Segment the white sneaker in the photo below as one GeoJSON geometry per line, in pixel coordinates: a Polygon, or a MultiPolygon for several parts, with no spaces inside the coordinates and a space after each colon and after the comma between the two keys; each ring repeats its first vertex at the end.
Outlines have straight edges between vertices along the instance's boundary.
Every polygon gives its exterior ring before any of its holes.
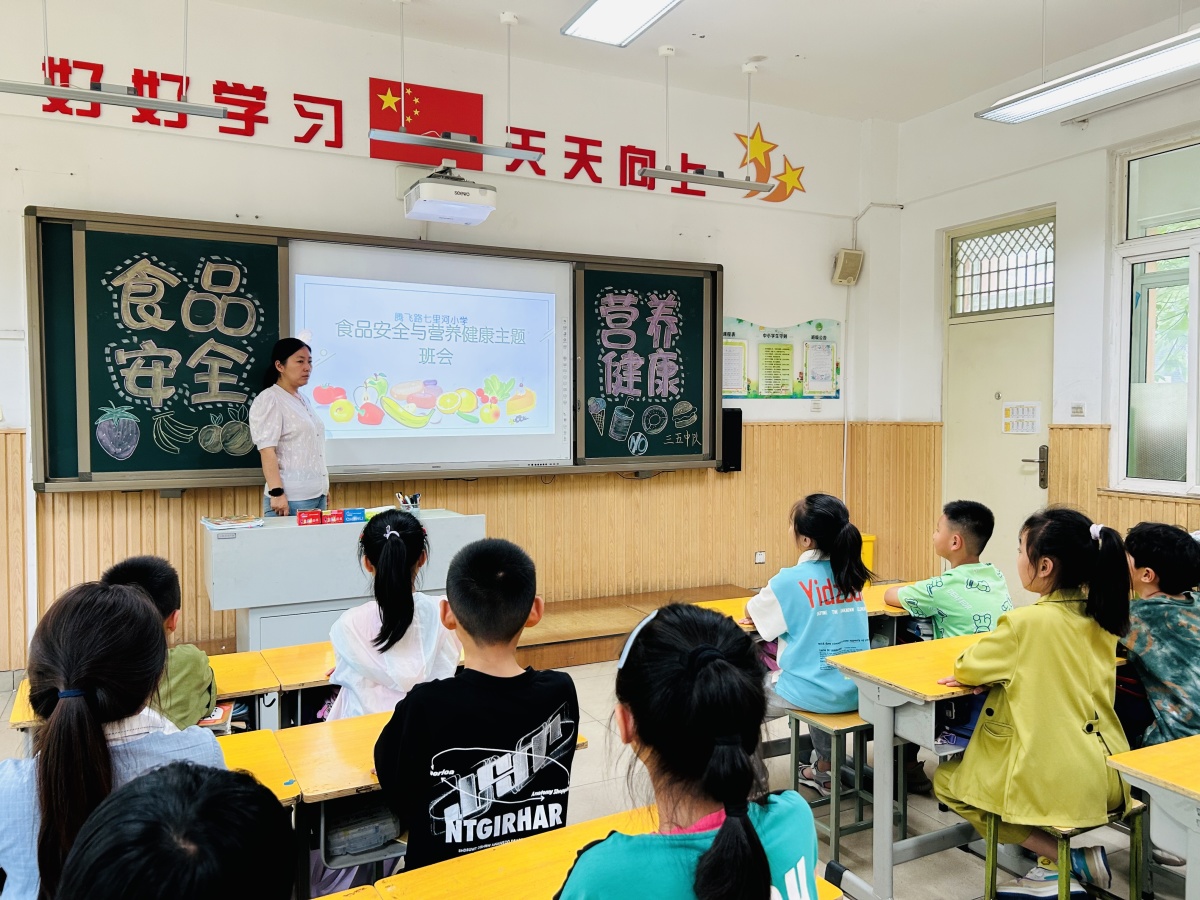
{"type": "MultiPolygon", "coordinates": [[[[1058,898],[1058,874],[1056,869],[1039,866],[1032,869],[1023,877],[1012,883],[998,886],[997,897],[1003,900],[1010,898],[1058,898]]],[[[1070,896],[1083,898],[1088,896],[1082,885],[1072,876],[1070,883],[1070,896]]]]}

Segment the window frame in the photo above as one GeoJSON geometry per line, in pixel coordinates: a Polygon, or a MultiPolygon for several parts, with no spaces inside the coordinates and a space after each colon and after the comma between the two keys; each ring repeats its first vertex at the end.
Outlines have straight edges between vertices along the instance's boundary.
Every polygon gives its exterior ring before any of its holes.
{"type": "Polygon", "coordinates": [[[946,231],[946,280],[948,288],[948,300],[947,317],[951,322],[972,320],[978,317],[995,316],[1024,316],[1042,313],[1052,313],[1056,305],[1056,291],[1052,291],[1052,302],[1005,308],[955,312],[957,303],[955,260],[955,243],[959,241],[985,237],[1048,223],[1054,223],[1053,236],[1054,259],[1052,263],[1054,274],[1049,283],[1057,288],[1058,258],[1058,225],[1056,208],[1052,206],[1030,210],[977,224],[973,227],[965,227],[946,231]]]}
{"type": "MultiPolygon", "coordinates": [[[[1114,271],[1119,274],[1118,324],[1120,332],[1117,378],[1117,413],[1115,421],[1116,452],[1111,455],[1113,460],[1110,482],[1119,491],[1187,497],[1200,495],[1198,456],[1200,449],[1200,387],[1196,376],[1200,353],[1200,228],[1184,231],[1132,239],[1121,242],[1114,250],[1114,271]],[[1133,269],[1135,265],[1179,257],[1188,257],[1189,320],[1188,325],[1188,418],[1186,460],[1187,476],[1183,482],[1138,478],[1128,476],[1130,371],[1132,351],[1133,269]]],[[[1128,165],[1135,157],[1129,157],[1122,163],[1127,179],[1128,165]]]]}

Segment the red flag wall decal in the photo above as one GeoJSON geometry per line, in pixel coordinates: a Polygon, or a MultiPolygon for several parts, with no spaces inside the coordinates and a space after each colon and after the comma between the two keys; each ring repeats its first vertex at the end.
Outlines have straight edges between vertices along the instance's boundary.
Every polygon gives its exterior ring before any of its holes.
{"type": "MultiPolygon", "coordinates": [[[[370,77],[369,128],[397,131],[401,128],[401,111],[403,107],[404,126],[409,133],[441,136],[443,132],[472,135],[483,141],[483,95],[406,82],[403,86],[397,81],[370,77]]],[[[445,157],[454,158],[460,169],[483,170],[482,155],[370,140],[370,157],[421,165],[438,166],[445,157]]]]}

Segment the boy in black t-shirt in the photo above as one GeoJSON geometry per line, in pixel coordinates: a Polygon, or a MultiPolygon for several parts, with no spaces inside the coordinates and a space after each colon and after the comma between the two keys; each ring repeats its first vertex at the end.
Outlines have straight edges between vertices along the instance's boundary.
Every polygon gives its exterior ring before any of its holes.
{"type": "Polygon", "coordinates": [[[537,595],[534,563],[521,548],[505,540],[485,539],[465,546],[451,561],[447,579],[447,598],[441,601],[441,623],[459,634],[466,660],[454,678],[418,684],[398,705],[375,746],[376,769],[384,797],[409,837],[404,868],[410,870],[565,825],[570,774],[578,733],[579,708],[573,680],[564,673],[523,668],[516,662],[516,646],[524,628],[534,626],[542,617],[545,602],[537,595]]]}

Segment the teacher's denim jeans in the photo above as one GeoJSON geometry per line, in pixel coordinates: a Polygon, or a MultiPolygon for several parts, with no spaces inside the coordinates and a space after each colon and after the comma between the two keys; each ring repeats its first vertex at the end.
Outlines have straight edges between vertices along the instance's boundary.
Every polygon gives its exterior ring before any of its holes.
{"type": "MultiPolygon", "coordinates": [[[[316,498],[298,501],[289,501],[288,516],[295,516],[298,510],[326,510],[327,500],[327,494],[316,498]]],[[[270,507],[270,497],[263,495],[263,517],[277,517],[276,513],[270,507]]]]}

